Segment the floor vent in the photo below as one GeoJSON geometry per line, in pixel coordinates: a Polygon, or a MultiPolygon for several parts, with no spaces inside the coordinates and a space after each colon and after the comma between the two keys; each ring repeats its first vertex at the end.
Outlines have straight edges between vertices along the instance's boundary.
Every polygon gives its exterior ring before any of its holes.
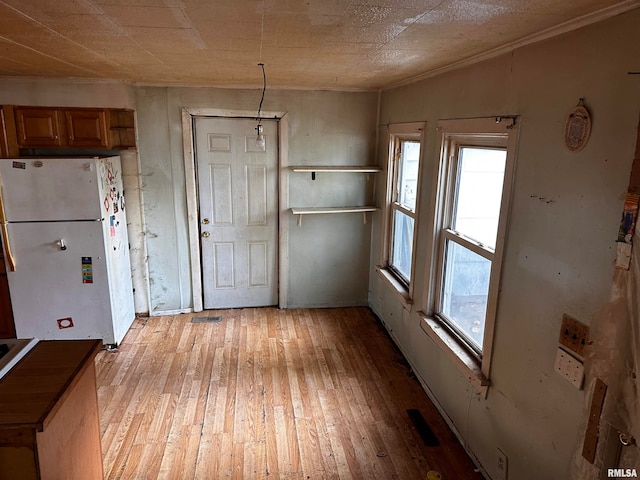
{"type": "Polygon", "coordinates": [[[438,446],[439,442],[437,438],[433,432],[430,428],[419,410],[415,409],[408,409],[407,413],[415,428],[419,434],[426,446],[438,446]]]}
{"type": "Polygon", "coordinates": [[[212,316],[210,317],[192,317],[191,322],[194,323],[220,323],[222,319],[221,316],[212,316]]]}

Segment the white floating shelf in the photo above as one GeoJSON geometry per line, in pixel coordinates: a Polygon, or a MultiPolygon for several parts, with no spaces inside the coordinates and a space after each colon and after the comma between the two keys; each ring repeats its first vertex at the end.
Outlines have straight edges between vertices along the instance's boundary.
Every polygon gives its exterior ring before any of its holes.
{"type": "Polygon", "coordinates": [[[369,166],[327,166],[290,166],[289,169],[295,172],[342,172],[365,173],[375,173],[381,171],[381,167],[368,165],[369,166]]]}
{"type": "Polygon", "coordinates": [[[366,213],[379,210],[379,207],[375,206],[352,206],[350,207],[296,207],[290,208],[291,213],[298,216],[297,226],[301,226],[302,222],[302,216],[305,215],[329,214],[350,213],[363,213],[363,221],[366,225],[367,221],[366,213]]]}
{"type": "Polygon", "coordinates": [[[330,166],[327,165],[323,166],[290,166],[289,169],[294,172],[302,172],[311,173],[311,179],[316,180],[316,173],[321,172],[330,172],[353,173],[363,173],[370,174],[380,172],[381,168],[377,166],[330,166]]]}

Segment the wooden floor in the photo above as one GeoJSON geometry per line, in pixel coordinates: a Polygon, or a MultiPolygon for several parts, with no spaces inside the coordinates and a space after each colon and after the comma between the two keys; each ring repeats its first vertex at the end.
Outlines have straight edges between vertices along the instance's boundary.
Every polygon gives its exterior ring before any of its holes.
{"type": "Polygon", "coordinates": [[[216,311],[136,320],[117,352],[102,351],[97,357],[98,391],[106,479],[327,479],[425,479],[429,471],[439,471],[443,480],[481,479],[468,457],[426,396],[403,359],[373,314],[366,308],[307,310],[281,310],[267,308],[216,311]],[[419,409],[441,445],[427,447],[407,415],[407,409],[419,409]],[[191,323],[192,316],[221,316],[219,323],[191,323]]]}

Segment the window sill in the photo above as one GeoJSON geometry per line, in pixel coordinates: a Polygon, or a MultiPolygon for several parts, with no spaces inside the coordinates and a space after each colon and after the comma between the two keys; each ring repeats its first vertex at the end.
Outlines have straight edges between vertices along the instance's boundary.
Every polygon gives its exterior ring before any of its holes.
{"type": "Polygon", "coordinates": [[[446,355],[450,357],[458,368],[468,380],[476,392],[485,398],[490,384],[489,379],[482,373],[480,365],[477,358],[472,355],[461,345],[459,340],[452,335],[435,320],[427,315],[423,312],[418,312],[421,328],[441,349],[446,355]]]}
{"type": "Polygon", "coordinates": [[[409,310],[413,302],[409,292],[405,285],[398,281],[395,277],[389,270],[379,264],[376,268],[377,271],[380,276],[391,289],[401,302],[405,310],[409,310]]]}

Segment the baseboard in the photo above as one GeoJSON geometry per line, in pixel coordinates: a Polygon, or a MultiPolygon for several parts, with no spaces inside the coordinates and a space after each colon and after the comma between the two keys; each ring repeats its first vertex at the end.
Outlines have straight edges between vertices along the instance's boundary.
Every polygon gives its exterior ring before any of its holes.
{"type": "Polygon", "coordinates": [[[157,311],[150,312],[149,316],[151,317],[162,316],[168,316],[181,314],[188,313],[193,313],[193,310],[190,306],[189,308],[173,310],[157,311]]]}
{"type": "Polygon", "coordinates": [[[360,307],[369,307],[368,302],[347,302],[343,303],[337,303],[303,304],[290,304],[286,306],[286,309],[307,309],[320,308],[324,309],[331,308],[337,308],[360,307]]]}

